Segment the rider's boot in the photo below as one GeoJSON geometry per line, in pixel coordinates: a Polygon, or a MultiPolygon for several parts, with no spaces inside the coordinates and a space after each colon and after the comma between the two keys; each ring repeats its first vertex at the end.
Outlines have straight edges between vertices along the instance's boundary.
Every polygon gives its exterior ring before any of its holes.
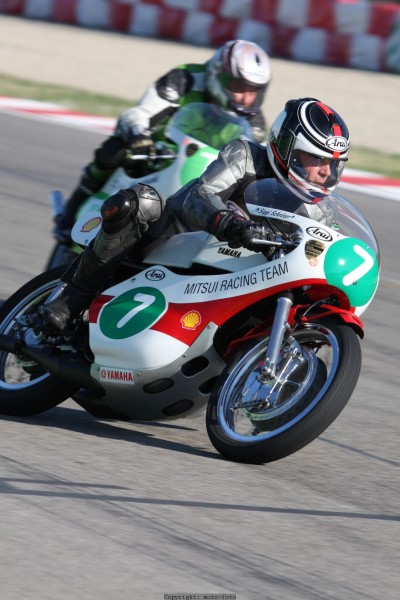
{"type": "Polygon", "coordinates": [[[55,297],[40,307],[39,312],[49,325],[60,332],[64,330],[70,320],[76,318],[82,311],[88,307],[98,291],[102,290],[108,278],[149,228],[149,224],[153,223],[160,217],[163,204],[163,200],[156,190],[144,184],[139,184],[135,189],[121,190],[106,200],[102,206],[101,213],[103,218],[102,226],[95,239],[92,247],[88,245],[82,254],[75,274],[69,282],[63,285],[55,297]]]}
{"type": "Polygon", "coordinates": [[[111,266],[99,258],[91,247],[86,247],[80,258],[76,272],[70,281],[61,285],[58,292],[54,298],[47,303],[39,307],[39,313],[51,327],[59,332],[63,332],[70,320],[74,319],[84,310],[89,307],[96,294],[111,274],[111,266]]]}

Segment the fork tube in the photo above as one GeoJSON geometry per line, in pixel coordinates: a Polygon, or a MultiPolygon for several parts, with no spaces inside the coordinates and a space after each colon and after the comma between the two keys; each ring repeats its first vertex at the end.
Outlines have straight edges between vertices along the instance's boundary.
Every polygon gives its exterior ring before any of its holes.
{"type": "Polygon", "coordinates": [[[65,202],[63,193],[58,190],[54,190],[49,193],[49,201],[51,206],[53,218],[63,214],[65,202]]]}
{"type": "Polygon", "coordinates": [[[293,298],[291,294],[287,294],[287,295],[279,297],[277,301],[277,306],[271,332],[266,353],[266,360],[265,365],[262,370],[262,375],[268,379],[273,379],[275,376],[275,372],[281,346],[285,332],[290,328],[287,321],[289,313],[293,303],[293,298]]]}

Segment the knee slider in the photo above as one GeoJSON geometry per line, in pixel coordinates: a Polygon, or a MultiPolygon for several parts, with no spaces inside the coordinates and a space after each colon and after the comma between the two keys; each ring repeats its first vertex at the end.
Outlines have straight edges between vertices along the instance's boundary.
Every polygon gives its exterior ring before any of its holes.
{"type": "Polygon", "coordinates": [[[101,209],[101,213],[103,220],[103,229],[108,232],[114,232],[123,228],[130,220],[134,219],[138,211],[139,200],[138,195],[134,189],[127,189],[125,190],[121,190],[107,199],[103,204],[101,209]]]}

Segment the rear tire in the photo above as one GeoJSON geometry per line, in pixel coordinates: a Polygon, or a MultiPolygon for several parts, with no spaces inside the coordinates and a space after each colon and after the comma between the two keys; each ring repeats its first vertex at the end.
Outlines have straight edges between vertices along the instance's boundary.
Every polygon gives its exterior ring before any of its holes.
{"type": "MultiPolygon", "coordinates": [[[[79,386],[69,384],[50,375],[33,362],[25,360],[3,350],[0,350],[0,414],[21,417],[33,415],[40,413],[56,406],[78,391],[79,386]]],[[[65,270],[65,265],[54,270],[45,272],[29,282],[12,295],[0,308],[0,333],[13,336],[17,336],[16,319],[20,323],[29,321],[30,316],[36,313],[37,308],[54,289],[65,270]]],[[[27,326],[26,330],[29,343],[40,343],[27,326]]]]}
{"type": "Polygon", "coordinates": [[[209,400],[206,418],[208,435],[215,448],[226,458],[239,462],[259,464],[278,460],[296,452],[316,438],[332,424],[348,402],[355,388],[361,368],[361,350],[358,338],[354,330],[343,322],[328,317],[319,323],[304,323],[296,329],[281,351],[275,378],[271,381],[263,380],[260,370],[264,362],[268,339],[252,342],[241,349],[220,376],[209,400]]]}

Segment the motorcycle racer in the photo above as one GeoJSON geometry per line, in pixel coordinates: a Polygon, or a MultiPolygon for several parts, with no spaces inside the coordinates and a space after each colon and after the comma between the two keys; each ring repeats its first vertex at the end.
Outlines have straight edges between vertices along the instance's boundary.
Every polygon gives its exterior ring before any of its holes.
{"type": "Polygon", "coordinates": [[[260,251],[253,239],[272,241],[272,233],[265,225],[249,219],[243,199],[245,190],[253,181],[266,178],[276,178],[298,196],[301,204],[314,212],[314,219],[322,221],[327,218],[324,204],[339,182],[349,151],[349,133],[345,122],[335,110],[315,98],[302,98],[287,101],[284,109],[273,122],[266,146],[245,140],[235,140],[226,144],[221,150],[217,159],[210,164],[202,176],[191,181],[168,199],[163,211],[163,200],[155,189],[140,183],[134,188],[120,191],[106,200],[102,207],[102,226],[93,243],[85,248],[73,278],[64,284],[39,308],[39,312],[51,327],[62,333],[70,321],[86,308],[127,253],[146,237],[154,239],[163,233],[169,235],[181,230],[205,230],[234,248],[242,246],[254,251],[260,251]]]}
{"type": "MultiPolygon", "coordinates": [[[[184,64],[174,68],[150,85],[136,105],[122,114],[119,118],[114,132],[94,153],[94,160],[85,167],[78,185],[67,202],[63,213],[56,218],[55,235],[59,242],[68,244],[70,237],[70,230],[74,224],[77,210],[88,197],[99,190],[115,169],[123,165],[128,151],[137,155],[148,154],[155,142],[163,139],[163,132],[170,117],[181,107],[193,102],[201,102],[214,103],[228,111],[232,111],[248,119],[251,125],[254,139],[261,142],[265,139],[267,127],[260,108],[271,77],[270,61],[268,55],[255,43],[242,40],[232,40],[224,44],[205,64],[184,64]]],[[[141,177],[149,171],[146,161],[137,161],[134,177],[141,177]]]]}

